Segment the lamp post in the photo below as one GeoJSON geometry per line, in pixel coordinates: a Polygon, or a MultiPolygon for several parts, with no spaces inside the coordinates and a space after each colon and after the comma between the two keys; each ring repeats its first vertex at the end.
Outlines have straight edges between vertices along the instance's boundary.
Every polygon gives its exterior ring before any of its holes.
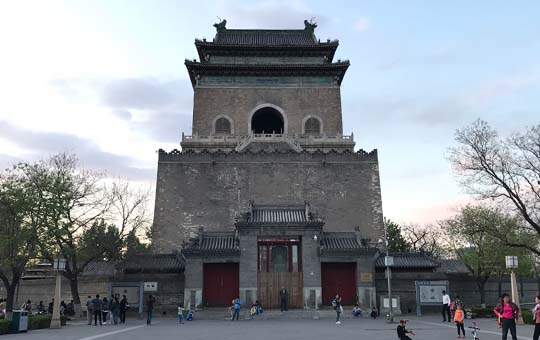
{"type": "Polygon", "coordinates": [[[389,311],[389,315],[388,320],[391,324],[392,323],[394,322],[393,315],[392,292],[391,285],[391,267],[393,266],[394,258],[391,256],[389,256],[389,242],[387,226],[385,225],[384,229],[385,237],[386,250],[385,263],[387,278],[388,289],[389,311]]]}
{"type": "MultiPolygon", "coordinates": [[[[511,283],[512,301],[519,307],[520,303],[519,302],[519,296],[517,286],[517,282],[516,278],[515,271],[518,267],[518,257],[516,256],[505,256],[506,266],[506,268],[511,270],[511,283]]],[[[524,324],[522,314],[521,316],[521,312],[518,316],[517,323],[520,324],[524,324]]]]}
{"type": "Polygon", "coordinates": [[[53,269],[56,270],[56,281],[55,292],[52,317],[50,325],[50,328],[61,328],[60,310],[61,288],[61,276],[62,276],[61,272],[65,270],[66,264],[66,259],[62,258],[54,259],[53,265],[53,269]]]}

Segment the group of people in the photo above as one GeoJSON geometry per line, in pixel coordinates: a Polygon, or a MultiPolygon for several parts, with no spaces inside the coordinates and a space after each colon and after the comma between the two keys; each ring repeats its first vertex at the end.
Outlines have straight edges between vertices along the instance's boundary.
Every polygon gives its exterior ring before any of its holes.
{"type": "MultiPolygon", "coordinates": [[[[34,305],[30,299],[29,299],[21,305],[20,310],[28,311],[28,314],[53,314],[54,300],[53,298],[46,308],[44,303],[41,299],[39,303],[34,305]]],[[[60,314],[67,316],[74,316],[75,314],[74,301],[72,300],[67,304],[62,300],[60,304],[60,314]]],[[[7,300],[5,299],[0,299],[0,315],[5,315],[7,300]]]]}
{"type": "MultiPolygon", "coordinates": [[[[498,319],[498,326],[502,331],[502,339],[506,340],[509,332],[511,333],[512,340],[517,340],[517,336],[516,321],[521,312],[519,306],[510,300],[510,296],[505,292],[501,297],[500,301],[495,307],[493,311],[498,319]]],[[[448,294],[443,290],[442,302],[443,304],[442,310],[443,322],[449,322],[453,319],[456,325],[458,338],[465,338],[465,329],[464,325],[465,315],[463,302],[458,295],[453,301],[448,294]]],[[[533,319],[535,326],[533,336],[533,340],[539,340],[540,334],[540,293],[535,298],[535,303],[532,312],[533,319]]],[[[405,340],[409,339],[406,336],[398,338],[405,340]]],[[[398,335],[401,333],[398,328],[398,335]]]]}
{"type": "Polygon", "coordinates": [[[118,294],[113,295],[109,301],[106,297],[100,298],[100,294],[96,294],[95,298],[89,295],[86,303],[87,311],[87,317],[88,325],[92,325],[92,317],[95,326],[97,326],[99,320],[99,325],[107,324],[107,322],[112,325],[121,324],[125,323],[126,319],[126,313],[129,306],[126,295],[122,295],[122,299],[118,294]]]}

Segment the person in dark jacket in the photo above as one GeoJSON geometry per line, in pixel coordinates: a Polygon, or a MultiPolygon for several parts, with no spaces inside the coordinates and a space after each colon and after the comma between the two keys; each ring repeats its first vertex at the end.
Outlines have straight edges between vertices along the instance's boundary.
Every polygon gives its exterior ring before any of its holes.
{"type": "Polygon", "coordinates": [[[92,309],[94,313],[94,322],[95,326],[97,326],[97,322],[99,318],[99,324],[102,325],[102,301],[100,298],[99,294],[97,294],[95,298],[92,301],[92,309]]]}
{"type": "Polygon", "coordinates": [[[501,302],[494,308],[494,313],[500,318],[502,326],[502,339],[505,340],[507,339],[508,331],[510,330],[513,340],[517,340],[516,324],[516,320],[520,313],[520,309],[516,304],[511,301],[509,295],[506,293],[504,293],[501,298],[501,302]]]}
{"type": "Polygon", "coordinates": [[[91,296],[89,295],[86,303],[87,311],[87,317],[88,325],[91,325],[92,321],[93,313],[93,301],[91,296]]]}
{"type": "Polygon", "coordinates": [[[154,295],[149,295],[149,296],[146,302],[147,312],[147,325],[151,325],[151,323],[153,315],[153,310],[155,306],[156,299],[152,296],[154,295]]]}
{"type": "Polygon", "coordinates": [[[341,298],[339,294],[336,294],[333,301],[332,300],[332,305],[333,305],[336,312],[336,324],[341,324],[340,317],[343,311],[343,308],[341,304],[341,298]]]}
{"type": "Polygon", "coordinates": [[[279,293],[280,299],[280,307],[282,312],[288,310],[288,305],[287,307],[288,301],[288,292],[286,288],[284,287],[282,287],[279,293]]]}
{"type": "Polygon", "coordinates": [[[128,307],[128,303],[126,295],[123,295],[121,300],[120,303],[120,323],[125,323],[126,319],[126,312],[128,307]]]}
{"type": "Polygon", "coordinates": [[[112,321],[115,325],[118,324],[119,320],[120,307],[120,303],[117,296],[112,296],[111,298],[110,307],[109,309],[112,315],[112,321]]]}
{"type": "Polygon", "coordinates": [[[405,326],[406,322],[405,320],[400,320],[399,324],[397,327],[397,333],[398,339],[403,340],[411,340],[411,339],[407,334],[415,335],[413,331],[411,330],[407,330],[405,326]]]}

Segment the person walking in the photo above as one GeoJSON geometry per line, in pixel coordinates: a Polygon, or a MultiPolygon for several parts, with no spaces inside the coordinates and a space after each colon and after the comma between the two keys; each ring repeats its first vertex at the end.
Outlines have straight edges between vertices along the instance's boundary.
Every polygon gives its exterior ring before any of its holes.
{"type": "Polygon", "coordinates": [[[153,316],[153,310],[155,306],[156,300],[153,296],[153,295],[150,294],[146,302],[147,312],[147,325],[151,325],[152,318],[153,316]]]}
{"type": "Polygon", "coordinates": [[[126,312],[128,307],[128,303],[126,295],[124,295],[123,294],[122,299],[120,302],[120,323],[124,324],[126,320],[126,312]]]}
{"type": "Polygon", "coordinates": [[[456,323],[457,331],[458,335],[457,338],[465,338],[465,334],[464,321],[465,318],[463,309],[461,305],[457,305],[456,309],[454,313],[454,322],[456,323]]]}
{"type": "Polygon", "coordinates": [[[343,311],[343,308],[341,304],[341,297],[338,295],[340,294],[336,294],[332,304],[333,305],[336,312],[336,324],[341,324],[340,317],[343,311]]]}
{"type": "Polygon", "coordinates": [[[97,322],[99,318],[99,324],[102,325],[102,301],[100,298],[99,294],[96,294],[95,298],[92,301],[92,308],[94,315],[94,323],[96,327],[97,326],[97,322]]]}
{"type": "Polygon", "coordinates": [[[510,330],[512,336],[512,340],[517,340],[516,321],[515,321],[520,314],[520,310],[518,306],[510,300],[509,294],[505,293],[501,296],[501,301],[494,309],[494,313],[501,319],[502,327],[502,340],[507,340],[508,331],[510,330]]]}
{"type": "Polygon", "coordinates": [[[105,324],[106,325],[109,318],[109,302],[107,298],[108,297],[104,297],[102,301],[102,308],[103,324],[105,324]]]}
{"type": "Polygon", "coordinates": [[[119,322],[120,307],[120,303],[117,296],[112,296],[110,306],[110,311],[112,315],[112,324],[113,322],[116,326],[119,322]]]}
{"type": "Polygon", "coordinates": [[[537,294],[535,298],[535,302],[536,304],[532,311],[533,318],[535,325],[534,333],[533,336],[533,340],[539,340],[540,334],[540,294],[537,294]]]}
{"type": "Polygon", "coordinates": [[[92,298],[89,294],[86,304],[87,310],[87,317],[88,325],[90,325],[92,324],[93,310],[93,305],[92,298]]]}
{"type": "Polygon", "coordinates": [[[241,308],[241,301],[239,297],[237,297],[237,298],[233,300],[233,312],[232,316],[231,321],[238,320],[241,308]]]}
{"type": "Polygon", "coordinates": [[[284,311],[288,311],[288,293],[287,289],[283,286],[280,291],[279,293],[280,301],[280,308],[282,312],[284,311]]]}
{"type": "Polygon", "coordinates": [[[443,322],[447,322],[445,321],[451,322],[450,306],[451,302],[450,296],[445,292],[447,291],[442,291],[442,308],[443,322]]]}

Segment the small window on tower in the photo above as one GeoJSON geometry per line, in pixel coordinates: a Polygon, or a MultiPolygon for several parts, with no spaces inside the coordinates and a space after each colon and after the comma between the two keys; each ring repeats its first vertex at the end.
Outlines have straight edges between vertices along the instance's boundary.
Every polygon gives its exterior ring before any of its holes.
{"type": "Polygon", "coordinates": [[[317,135],[321,133],[321,125],[320,121],[316,118],[310,117],[305,123],[305,134],[316,135],[317,135]]]}
{"type": "Polygon", "coordinates": [[[227,135],[231,134],[231,122],[226,118],[222,117],[218,119],[217,119],[215,123],[215,134],[222,135],[227,135]]]}

